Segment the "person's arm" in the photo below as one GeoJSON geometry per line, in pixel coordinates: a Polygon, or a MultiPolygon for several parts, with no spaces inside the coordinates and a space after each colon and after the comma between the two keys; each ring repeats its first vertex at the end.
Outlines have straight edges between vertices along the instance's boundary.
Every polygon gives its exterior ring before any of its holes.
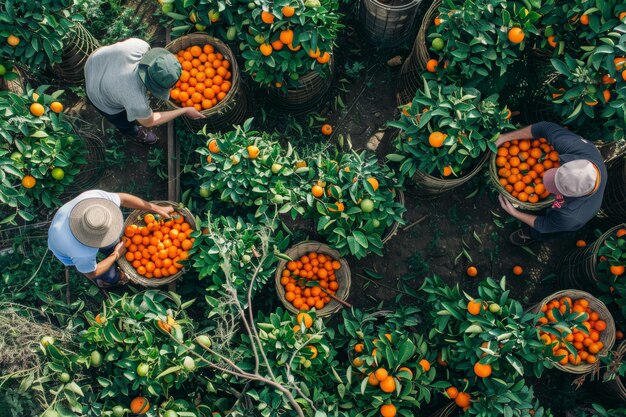
{"type": "Polygon", "coordinates": [[[504,143],[514,140],[534,139],[531,125],[518,130],[501,134],[495,143],[498,148],[504,143]]]}
{"type": "Polygon", "coordinates": [[[195,119],[205,118],[205,116],[192,107],[187,107],[168,111],[158,112],[153,112],[150,117],[142,119],[137,119],[138,123],[145,127],[151,127],[158,126],[162,124],[166,123],[182,115],[184,115],[190,118],[195,119]]]}
{"type": "Polygon", "coordinates": [[[120,198],[120,202],[121,206],[127,208],[143,210],[155,213],[159,215],[164,218],[168,218],[170,217],[169,213],[173,212],[175,210],[173,206],[160,206],[153,204],[133,195],[125,193],[117,193],[120,198]]]}
{"type": "Polygon", "coordinates": [[[98,276],[104,273],[122,256],[126,253],[126,248],[123,242],[119,242],[116,246],[112,253],[107,257],[101,261],[96,264],[96,268],[94,271],[83,274],[88,278],[93,280],[98,276]]]}
{"type": "Polygon", "coordinates": [[[518,210],[513,207],[512,203],[500,194],[499,199],[502,208],[509,214],[529,226],[534,228],[538,216],[525,213],[518,210]]]}

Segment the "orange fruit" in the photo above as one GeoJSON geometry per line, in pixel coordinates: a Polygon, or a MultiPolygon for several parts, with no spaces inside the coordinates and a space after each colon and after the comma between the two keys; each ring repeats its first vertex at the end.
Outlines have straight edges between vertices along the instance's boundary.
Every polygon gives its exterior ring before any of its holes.
{"type": "Polygon", "coordinates": [[[314,197],[319,198],[323,197],[324,193],[324,189],[320,186],[318,185],[314,185],[311,189],[311,193],[314,197]]]}
{"type": "Polygon", "coordinates": [[[20,38],[12,34],[7,37],[7,42],[11,47],[15,47],[19,44],[21,40],[20,38]]]}
{"type": "Polygon", "coordinates": [[[452,399],[456,399],[459,393],[458,389],[454,387],[448,387],[445,391],[449,398],[452,399]]]}
{"type": "Polygon", "coordinates": [[[35,186],[37,182],[35,178],[33,176],[29,175],[25,175],[22,179],[21,183],[24,188],[31,189],[35,186]]]}
{"type": "Polygon", "coordinates": [[[324,124],[321,128],[321,133],[326,136],[328,136],[332,134],[333,130],[332,126],[329,124],[324,124]]]}
{"type": "Polygon", "coordinates": [[[524,39],[525,35],[524,31],[521,28],[517,27],[513,27],[515,28],[511,28],[508,32],[508,38],[510,42],[514,44],[518,44],[522,42],[524,39]]]}
{"type": "Polygon", "coordinates": [[[587,14],[583,14],[580,18],[580,23],[583,25],[588,25],[589,23],[589,16],[587,14]]]}
{"type": "MultiPolygon", "coordinates": [[[[146,397],[136,397],[131,401],[130,406],[130,408],[133,413],[139,415],[144,414],[148,412],[150,408],[150,404],[146,397]]],[[[160,325],[163,322],[159,322],[160,325]]],[[[168,327],[170,326],[165,323],[168,327]]]]}
{"type": "Polygon", "coordinates": [[[521,266],[517,265],[513,267],[513,274],[518,276],[523,274],[523,268],[521,266]]]}
{"type": "Polygon", "coordinates": [[[395,391],[396,387],[394,378],[391,376],[387,376],[386,378],[380,381],[380,388],[383,392],[390,393],[395,391]]]}
{"type": "Polygon", "coordinates": [[[423,368],[424,372],[428,372],[430,370],[431,366],[429,362],[425,359],[421,359],[418,363],[423,368]]]}
{"type": "Polygon", "coordinates": [[[438,61],[435,59],[431,59],[427,62],[426,67],[427,71],[433,73],[435,72],[438,65],[438,61]]]}
{"type": "Polygon", "coordinates": [[[261,14],[261,20],[264,22],[262,23],[270,24],[274,23],[274,15],[265,11],[262,11],[261,14]]]}
{"type": "Polygon", "coordinates": [[[385,404],[381,406],[380,412],[382,417],[395,417],[397,412],[396,407],[392,404],[385,404]]]}
{"type": "Polygon", "coordinates": [[[468,393],[464,392],[459,392],[455,399],[455,403],[460,407],[467,407],[470,405],[470,401],[471,397],[468,393]]]}
{"type": "Polygon", "coordinates": [[[468,312],[472,315],[477,315],[481,312],[482,308],[482,304],[481,303],[474,300],[472,300],[468,302],[467,307],[468,312]]]}
{"type": "Polygon", "coordinates": [[[468,276],[472,277],[476,277],[478,273],[478,271],[476,267],[475,266],[471,266],[467,268],[466,272],[468,276]]]}
{"type": "Polygon", "coordinates": [[[619,276],[623,275],[625,271],[625,267],[621,265],[617,265],[619,266],[610,266],[610,270],[611,274],[615,276],[619,276]]]}
{"type": "Polygon", "coordinates": [[[375,376],[378,381],[382,381],[386,379],[388,375],[388,373],[386,369],[382,368],[378,368],[374,373],[375,376]]]}
{"type": "Polygon", "coordinates": [[[39,103],[32,103],[30,106],[30,113],[36,117],[40,117],[44,114],[45,110],[43,105],[39,103]]]}
{"type": "Polygon", "coordinates": [[[50,109],[55,113],[60,113],[63,111],[63,107],[62,103],[58,102],[59,101],[55,101],[50,104],[50,109]]]}
{"type": "Polygon", "coordinates": [[[492,366],[489,364],[481,364],[480,362],[476,362],[474,366],[474,371],[477,376],[481,378],[485,378],[490,376],[492,372],[492,366]]]}
{"type": "Polygon", "coordinates": [[[304,322],[304,326],[309,329],[313,324],[313,320],[312,318],[309,314],[305,313],[299,313],[297,316],[297,320],[298,324],[304,322]]]}
{"type": "Polygon", "coordinates": [[[281,31],[279,37],[280,41],[284,44],[290,44],[292,43],[294,38],[294,34],[293,30],[289,29],[288,29],[281,31]]]}
{"type": "Polygon", "coordinates": [[[375,373],[370,373],[368,377],[368,384],[372,386],[376,386],[378,385],[380,381],[376,378],[375,373]]]}
{"type": "Polygon", "coordinates": [[[437,131],[433,131],[429,136],[429,145],[435,148],[439,148],[442,147],[444,142],[446,138],[446,135],[441,132],[437,131]]]}
{"type": "MultiPolygon", "coordinates": [[[[281,10],[283,16],[286,17],[292,17],[295,13],[295,8],[294,8],[290,6],[284,6],[281,10]]],[[[288,43],[290,42],[286,42],[284,43],[288,43]]]]}
{"type": "Polygon", "coordinates": [[[271,55],[273,50],[273,49],[272,45],[268,44],[261,44],[259,48],[262,54],[262,55],[267,56],[271,55]]]}

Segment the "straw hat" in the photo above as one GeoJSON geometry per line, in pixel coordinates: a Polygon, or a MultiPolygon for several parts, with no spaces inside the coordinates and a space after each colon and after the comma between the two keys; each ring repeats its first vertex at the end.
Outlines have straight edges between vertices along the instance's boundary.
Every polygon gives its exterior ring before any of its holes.
{"type": "Polygon", "coordinates": [[[121,210],[114,202],[107,199],[99,198],[91,198],[80,201],[70,212],[69,221],[70,228],[72,233],[77,240],[87,246],[98,248],[106,247],[116,242],[120,237],[123,227],[123,216],[121,210]]]}

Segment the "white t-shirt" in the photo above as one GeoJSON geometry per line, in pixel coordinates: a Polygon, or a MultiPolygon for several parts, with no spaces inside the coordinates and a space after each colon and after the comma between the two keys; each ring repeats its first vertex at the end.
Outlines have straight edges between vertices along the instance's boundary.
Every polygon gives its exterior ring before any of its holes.
{"type": "Polygon", "coordinates": [[[96,270],[97,261],[96,256],[98,252],[99,248],[95,248],[84,245],[76,239],[71,231],[69,223],[69,217],[72,210],[78,203],[86,199],[95,198],[103,198],[112,201],[119,206],[121,203],[119,195],[100,190],[90,190],[81,194],[61,207],[54,216],[48,231],[48,247],[59,260],[66,266],[75,266],[80,273],[90,273],[96,270]]]}
{"type": "Polygon", "coordinates": [[[84,68],[86,91],[88,98],[98,109],[107,114],[114,115],[126,110],[128,121],[149,118],[152,113],[149,103],[147,90],[138,73],[139,62],[150,47],[148,43],[139,39],[132,38],[127,40],[99,48],[89,56],[84,68]]]}

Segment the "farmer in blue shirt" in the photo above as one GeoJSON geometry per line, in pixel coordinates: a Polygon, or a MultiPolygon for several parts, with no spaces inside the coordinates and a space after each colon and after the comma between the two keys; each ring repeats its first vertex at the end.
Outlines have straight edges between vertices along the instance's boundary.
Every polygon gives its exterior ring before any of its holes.
{"type": "Polygon", "coordinates": [[[54,216],[48,232],[48,246],[55,256],[66,266],[74,266],[89,279],[93,281],[100,287],[105,287],[113,285],[125,279],[115,265],[116,261],[125,254],[126,250],[124,243],[120,240],[124,222],[120,206],[133,209],[139,209],[153,212],[164,218],[170,218],[169,214],[175,209],[171,206],[159,206],[145,201],[133,195],[122,193],[111,193],[100,190],[90,190],[81,194],[61,207],[54,216]],[[98,253],[105,255],[104,259],[98,263],[97,258],[98,253]]]}
{"type": "Polygon", "coordinates": [[[560,167],[546,170],[542,179],[546,190],[555,195],[555,201],[552,207],[547,209],[544,215],[539,216],[518,211],[503,195],[499,196],[500,204],[505,211],[528,226],[511,233],[510,241],[516,245],[527,245],[536,241],[543,241],[551,239],[564,233],[578,230],[596,215],[600,208],[607,181],[607,171],[600,153],[595,145],[572,132],[554,123],[541,122],[516,131],[502,134],[496,142],[497,147],[512,140],[545,138],[559,154],[560,167]]]}

